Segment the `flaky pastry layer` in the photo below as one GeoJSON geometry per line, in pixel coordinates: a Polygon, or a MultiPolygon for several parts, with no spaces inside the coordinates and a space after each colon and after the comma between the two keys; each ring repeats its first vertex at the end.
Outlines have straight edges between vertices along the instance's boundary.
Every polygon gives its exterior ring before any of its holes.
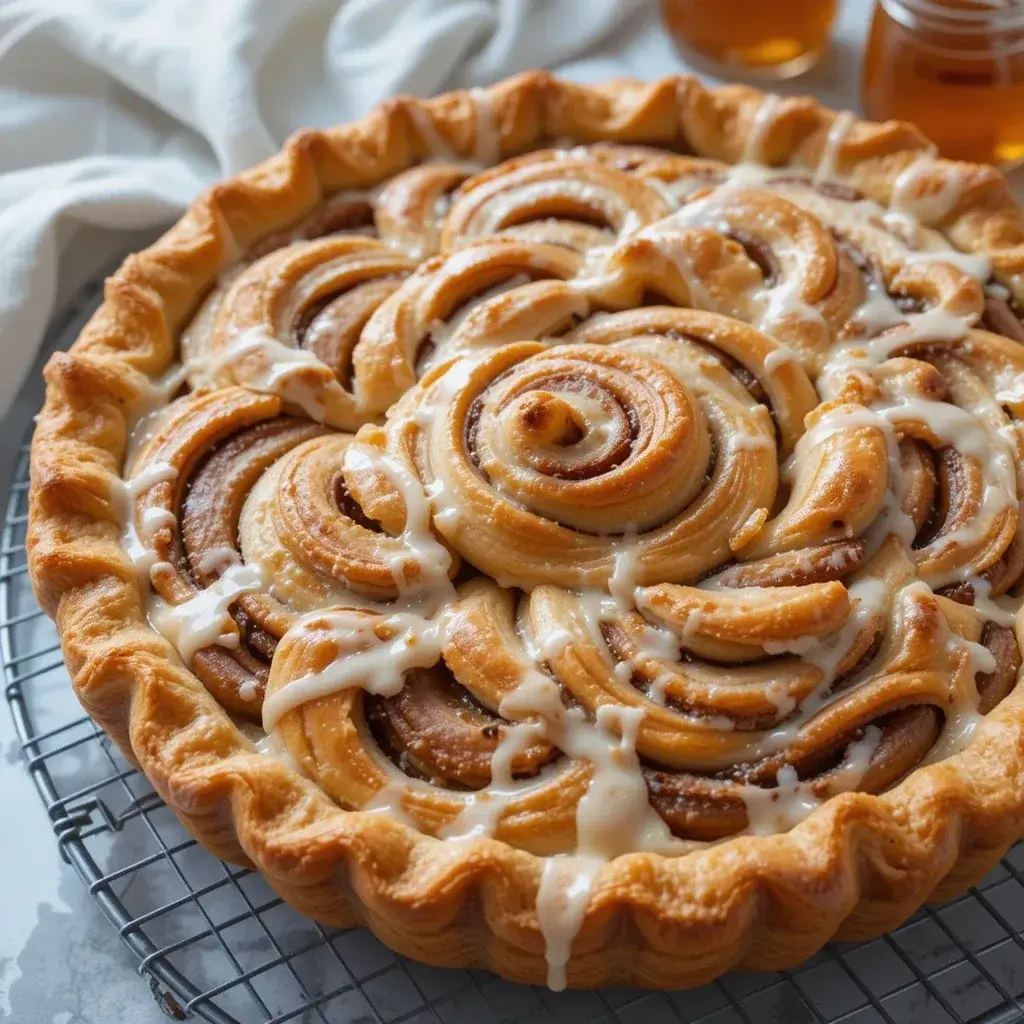
{"type": "MultiPolygon", "coordinates": [[[[153,405],[153,382],[176,360],[178,337],[218,278],[239,256],[307,218],[334,194],[371,187],[433,155],[439,142],[463,159],[481,153],[479,96],[461,91],[426,101],[398,97],[351,126],[296,134],[278,156],[206,192],[162,239],[125,262],[106,285],[105,300],[69,353],[55,355],[46,368],[47,394],[33,443],[28,549],[33,585],[44,609],[56,618],[69,671],[82,705],[144,771],[184,824],[218,857],[258,868],[287,902],[328,925],[366,924],[388,945],[409,957],[441,965],[486,967],[515,980],[538,984],[546,975],[544,943],[535,909],[543,859],[495,839],[441,842],[380,815],[341,810],[318,786],[277,760],[262,755],[148,620],[136,570],[124,551],[110,488],[121,476],[130,424],[153,405]]],[[[784,835],[738,837],[673,858],[640,852],[619,857],[602,868],[571,950],[569,985],[678,987],[702,984],[731,968],[777,969],[797,963],[832,938],[865,939],[898,925],[926,899],[950,896],[980,878],[1024,829],[1024,696],[1017,687],[985,719],[966,748],[946,760],[919,768],[880,796],[849,792],[833,797],[784,835]]],[[[755,124],[764,96],[743,86],[708,90],[691,77],[582,86],[534,71],[487,89],[499,160],[559,140],[649,145],[730,163],[740,162],[755,130],[764,164],[816,170],[825,156],[837,115],[808,99],[783,99],[768,124],[755,124]]],[[[961,250],[985,254],[1003,281],[1024,270],[1024,220],[1001,175],[992,168],[937,160],[929,171],[937,191],[954,175],[959,197],[933,223],[961,250]]],[[[858,192],[887,206],[896,181],[929,145],[911,125],[850,124],[827,157],[858,192]]],[[[342,423],[351,412],[340,403],[334,417],[342,423]]],[[[381,277],[401,267],[384,262],[381,277]]]]}

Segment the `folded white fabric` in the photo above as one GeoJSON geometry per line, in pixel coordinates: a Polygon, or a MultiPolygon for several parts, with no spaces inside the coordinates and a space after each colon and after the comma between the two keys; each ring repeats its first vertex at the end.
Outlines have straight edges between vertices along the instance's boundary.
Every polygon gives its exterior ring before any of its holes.
{"type": "Polygon", "coordinates": [[[654,62],[666,71],[672,64],[667,43],[653,30],[654,12],[646,0],[111,0],[8,0],[0,6],[0,333],[4,367],[0,379],[0,414],[9,406],[31,364],[52,309],[59,253],[81,224],[134,230],[165,225],[206,185],[271,155],[296,127],[338,124],[360,116],[381,99],[399,91],[426,96],[449,88],[485,84],[530,67],[546,67],[589,81],[624,74],[652,76],[641,64],[640,54],[660,50],[654,62]]]}

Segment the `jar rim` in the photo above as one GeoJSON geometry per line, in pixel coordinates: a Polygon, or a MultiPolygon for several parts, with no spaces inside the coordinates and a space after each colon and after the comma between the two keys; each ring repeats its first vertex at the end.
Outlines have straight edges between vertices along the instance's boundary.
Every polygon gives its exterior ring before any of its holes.
{"type": "Polygon", "coordinates": [[[953,30],[961,32],[977,33],[1024,28],[1024,4],[1018,0],[1007,0],[1003,4],[996,0],[976,0],[984,5],[971,9],[947,7],[932,0],[880,0],[882,6],[890,17],[908,28],[929,28],[935,30],[953,30]]]}

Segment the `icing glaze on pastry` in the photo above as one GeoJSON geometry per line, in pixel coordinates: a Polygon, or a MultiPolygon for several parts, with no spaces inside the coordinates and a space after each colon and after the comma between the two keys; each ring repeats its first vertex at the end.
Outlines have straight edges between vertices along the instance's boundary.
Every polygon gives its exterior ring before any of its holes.
{"type": "Polygon", "coordinates": [[[329,196],[312,212],[240,246],[181,328],[181,362],[136,401],[124,475],[105,495],[149,621],[226,711],[245,722],[266,755],[292,765],[342,809],[389,818],[451,847],[500,842],[541,857],[535,908],[552,987],[564,987],[574,938],[616,859],[638,853],[684,854],[732,837],[786,833],[840,793],[883,793],[918,768],[957,755],[1015,685],[1021,664],[1016,587],[1024,574],[1021,279],[987,251],[968,251],[944,231],[976,179],[921,150],[874,182],[851,174],[863,125],[842,113],[822,127],[815,151],[793,167],[783,145],[795,102],[770,96],[745,112],[746,130],[721,161],[637,145],[563,143],[511,156],[488,93],[471,90],[461,136],[416,101],[396,101],[417,165],[329,196]]]}

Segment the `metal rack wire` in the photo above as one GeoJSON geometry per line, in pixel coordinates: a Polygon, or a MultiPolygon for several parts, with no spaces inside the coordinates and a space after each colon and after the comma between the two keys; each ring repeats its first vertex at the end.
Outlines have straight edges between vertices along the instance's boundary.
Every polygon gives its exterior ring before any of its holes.
{"type": "MultiPolygon", "coordinates": [[[[24,545],[27,516],[28,444],[19,450],[0,539],[0,646],[6,693],[27,768],[45,805],[62,856],[74,868],[138,962],[138,969],[164,1012],[174,1020],[202,1019],[217,1024],[267,1023],[486,1024],[499,1021],[676,1024],[1013,1024],[1024,1021],[1024,844],[1019,844],[977,888],[947,906],[924,909],[890,935],[867,944],[834,944],[798,968],[778,974],[732,974],[702,989],[678,993],[619,990],[559,993],[508,983],[485,972],[431,968],[396,957],[365,930],[325,930],[283,905],[258,874],[221,863],[197,846],[149,785],[81,711],[71,692],[54,628],[38,609],[28,584],[24,545]]],[[[68,346],[84,316],[97,304],[103,280],[98,276],[85,286],[50,331],[48,349],[68,346]]]]}

